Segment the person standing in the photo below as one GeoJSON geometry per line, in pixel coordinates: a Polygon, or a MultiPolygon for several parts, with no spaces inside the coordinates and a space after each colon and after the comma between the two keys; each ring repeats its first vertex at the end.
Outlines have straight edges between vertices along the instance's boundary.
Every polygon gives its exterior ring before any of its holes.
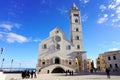
{"type": "Polygon", "coordinates": [[[35,69],[34,74],[34,78],[37,78],[36,71],[35,69]]]}
{"type": "Polygon", "coordinates": [[[110,78],[110,71],[107,67],[106,70],[107,78],[111,79],[110,78]]]}
{"type": "Polygon", "coordinates": [[[34,73],[32,69],[31,74],[31,78],[33,78],[33,75],[34,73]]]}

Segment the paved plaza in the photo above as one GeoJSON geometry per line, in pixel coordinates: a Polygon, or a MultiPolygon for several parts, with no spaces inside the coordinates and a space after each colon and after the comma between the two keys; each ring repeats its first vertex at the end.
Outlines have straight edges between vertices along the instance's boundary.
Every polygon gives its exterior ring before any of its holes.
{"type": "Polygon", "coordinates": [[[37,75],[37,78],[29,79],[23,79],[21,78],[21,74],[4,74],[6,75],[6,79],[4,80],[120,80],[120,75],[111,75],[111,78],[109,79],[107,79],[106,75],[91,74],[84,74],[86,75],[82,74],[75,74],[72,76],[67,76],[64,74],[41,74],[37,75]]]}

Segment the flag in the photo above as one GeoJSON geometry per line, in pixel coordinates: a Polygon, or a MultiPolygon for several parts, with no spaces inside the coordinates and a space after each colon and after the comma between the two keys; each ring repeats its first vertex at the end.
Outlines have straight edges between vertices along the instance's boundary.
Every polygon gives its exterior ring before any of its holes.
{"type": "Polygon", "coordinates": [[[1,55],[3,53],[4,49],[5,48],[1,48],[1,55]]]}
{"type": "Polygon", "coordinates": [[[13,59],[12,58],[11,63],[13,63],[13,59]]]}

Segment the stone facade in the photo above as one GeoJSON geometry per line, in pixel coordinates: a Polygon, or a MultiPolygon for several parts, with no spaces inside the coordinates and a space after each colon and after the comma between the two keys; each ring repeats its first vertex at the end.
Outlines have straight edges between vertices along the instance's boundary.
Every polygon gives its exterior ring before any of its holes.
{"type": "Polygon", "coordinates": [[[120,72],[120,50],[116,50],[118,51],[112,51],[106,52],[104,53],[105,59],[106,67],[111,69],[111,71],[115,72],[116,71],[120,72]]]}
{"type": "Polygon", "coordinates": [[[104,54],[99,54],[98,58],[96,60],[97,71],[104,72],[105,72],[106,66],[105,62],[105,58],[104,54]]]}
{"type": "Polygon", "coordinates": [[[89,72],[90,72],[90,71],[92,68],[91,64],[92,60],[91,59],[87,59],[87,68],[89,72]]]}
{"type": "Polygon", "coordinates": [[[87,64],[86,53],[83,49],[82,34],[81,24],[80,17],[80,12],[76,5],[74,3],[70,11],[70,28],[71,32],[70,30],[71,37],[70,35],[71,41],[67,40],[65,33],[59,28],[58,27],[54,29],[50,32],[49,37],[41,42],[39,45],[38,62],[37,67],[37,71],[39,71],[41,73],[62,73],[66,71],[67,70],[69,70],[75,72],[83,72],[87,70],[87,64]]]}
{"type": "Polygon", "coordinates": [[[120,72],[120,50],[116,50],[118,51],[112,51],[104,52],[103,54],[99,54],[99,56],[96,60],[97,67],[98,71],[103,71],[104,72],[106,68],[108,68],[113,72],[120,72]]]}

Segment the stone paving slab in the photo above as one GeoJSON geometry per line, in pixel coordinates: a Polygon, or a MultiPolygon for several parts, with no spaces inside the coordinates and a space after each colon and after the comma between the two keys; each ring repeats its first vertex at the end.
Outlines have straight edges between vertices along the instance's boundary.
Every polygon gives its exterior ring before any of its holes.
{"type": "Polygon", "coordinates": [[[65,76],[65,74],[41,74],[37,75],[37,78],[29,79],[23,79],[21,78],[21,74],[6,74],[6,79],[4,80],[120,80],[120,76],[118,76],[112,75],[110,79],[107,78],[106,75],[79,75],[69,76],[65,76]]]}

